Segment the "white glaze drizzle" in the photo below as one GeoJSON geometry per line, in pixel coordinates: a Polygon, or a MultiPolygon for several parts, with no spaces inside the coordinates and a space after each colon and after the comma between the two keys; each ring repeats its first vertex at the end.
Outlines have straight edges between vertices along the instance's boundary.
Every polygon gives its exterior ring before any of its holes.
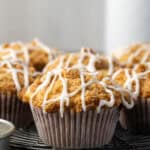
{"type": "Polygon", "coordinates": [[[150,51],[149,51],[145,52],[145,53],[142,59],[141,58],[141,63],[145,63],[147,60],[149,56],[150,58],[150,51]]]}
{"type": "Polygon", "coordinates": [[[128,109],[129,109],[133,108],[134,105],[134,101],[132,96],[132,92],[131,92],[128,90],[124,88],[119,87],[121,86],[116,87],[118,86],[114,87],[115,86],[108,86],[111,88],[115,90],[120,92],[122,100],[123,105],[128,109]],[[125,92],[126,92],[130,94],[130,99],[131,97],[130,102],[129,104],[128,102],[125,98],[124,93],[125,92]],[[124,91],[124,92],[123,92],[123,91],[124,91]]]}
{"type": "Polygon", "coordinates": [[[84,72],[82,71],[80,71],[81,87],[82,87],[81,93],[81,97],[82,107],[83,111],[87,111],[86,110],[85,97],[86,85],[84,78],[84,72]]]}
{"type": "Polygon", "coordinates": [[[113,106],[115,102],[115,98],[113,93],[112,90],[108,89],[107,84],[103,81],[105,81],[105,77],[102,81],[99,81],[99,82],[103,87],[105,90],[110,96],[110,101],[108,101],[104,99],[99,102],[99,106],[97,108],[97,112],[100,112],[101,108],[104,106],[112,107],[113,106]]]}
{"type": "Polygon", "coordinates": [[[0,61],[0,67],[5,66],[3,65],[7,65],[8,68],[7,69],[8,72],[11,72],[14,83],[17,91],[20,91],[21,90],[21,86],[18,78],[18,73],[22,73],[24,77],[24,85],[26,89],[29,85],[29,75],[28,66],[25,64],[21,62],[18,64],[22,66],[22,69],[17,69],[12,66],[18,63],[17,62],[13,62],[13,63],[6,60],[4,61],[0,61]]]}
{"type": "MultiPolygon", "coordinates": [[[[39,72],[35,72],[32,74],[29,73],[28,68],[30,66],[28,66],[30,62],[30,58],[29,54],[30,46],[29,47],[26,45],[20,42],[16,42],[8,44],[13,47],[16,44],[20,46],[20,49],[18,50],[16,50],[12,48],[4,48],[4,45],[1,45],[0,48],[0,52],[5,54],[2,57],[3,60],[0,62],[1,66],[3,65],[7,65],[8,67],[8,72],[9,70],[12,74],[13,79],[16,87],[17,91],[19,91],[21,90],[21,86],[19,82],[17,73],[20,72],[23,74],[24,78],[24,85],[26,89],[29,85],[29,75],[36,76],[40,74],[39,72]],[[13,68],[13,65],[15,62],[20,64],[23,68],[21,71],[21,69],[17,69],[13,68]],[[24,61],[22,60],[18,57],[19,54],[23,54],[24,58],[24,61]]],[[[52,55],[50,49],[38,40],[37,39],[33,41],[36,41],[37,47],[36,47],[34,47],[33,45],[32,50],[36,50],[36,48],[38,47],[47,52],[50,59],[50,55],[52,55]]]]}
{"type": "Polygon", "coordinates": [[[111,75],[114,71],[113,58],[112,56],[108,56],[108,62],[109,66],[108,75],[111,75]]]}
{"type": "Polygon", "coordinates": [[[25,61],[28,65],[30,63],[30,59],[28,49],[25,47],[22,48],[24,55],[25,61]]]}
{"type": "Polygon", "coordinates": [[[139,55],[143,49],[144,48],[139,48],[138,50],[130,55],[127,61],[127,63],[132,63],[133,59],[139,55]]]}
{"type": "Polygon", "coordinates": [[[138,97],[140,94],[140,80],[141,78],[145,78],[146,75],[150,73],[150,67],[149,63],[145,63],[144,66],[145,64],[148,68],[147,70],[143,72],[137,73],[136,70],[138,66],[139,65],[135,65],[133,69],[132,70],[126,69],[122,70],[124,69],[121,69],[117,71],[113,74],[112,78],[114,81],[116,77],[122,72],[124,72],[126,77],[126,79],[124,83],[123,87],[128,89],[128,90],[132,92],[134,97],[138,97]],[[135,90],[133,90],[133,81],[135,84],[135,90]]]}
{"type": "MultiPolygon", "coordinates": [[[[66,101],[66,106],[69,106],[70,100],[71,97],[76,95],[77,93],[81,91],[81,100],[82,110],[85,111],[86,111],[86,88],[90,85],[94,83],[99,84],[103,87],[107,94],[108,93],[110,96],[110,100],[100,100],[100,102],[97,108],[97,112],[100,112],[101,108],[104,106],[112,107],[114,105],[115,101],[114,95],[112,91],[109,87],[109,86],[104,82],[110,78],[105,78],[101,81],[98,80],[96,76],[98,73],[96,70],[95,63],[97,60],[98,56],[94,54],[89,50],[91,49],[86,49],[86,52],[83,48],[81,51],[81,52],[80,56],[79,56],[77,64],[73,65],[74,66],[69,66],[73,57],[73,54],[69,55],[67,60],[68,61],[64,62],[65,58],[65,55],[61,57],[59,63],[57,67],[49,72],[46,73],[46,76],[43,76],[41,79],[41,84],[39,84],[36,90],[31,92],[31,91],[30,87],[27,92],[28,93],[32,94],[30,98],[31,109],[33,106],[33,99],[37,94],[39,92],[44,89],[45,89],[45,92],[43,101],[42,106],[43,112],[47,112],[45,110],[46,105],[52,102],[56,102],[59,101],[60,103],[60,111],[61,117],[63,117],[64,109],[64,105],[66,101]],[[74,91],[70,93],[68,93],[68,83],[67,79],[62,76],[62,70],[65,69],[68,71],[70,71],[72,69],[77,69],[79,72],[81,82],[81,86],[77,89],[74,91]],[[55,83],[56,79],[58,79],[61,81],[62,85],[62,90],[60,96],[48,99],[48,95],[51,91],[55,83]],[[86,82],[85,81],[85,74],[87,74],[91,75],[92,79],[90,81],[86,82]],[[89,63],[86,65],[83,64],[83,61],[86,56],[90,57],[89,58],[89,63]]],[[[119,91],[119,87],[117,90],[119,91]]],[[[125,101],[125,97],[123,100],[125,101]]],[[[130,104],[127,105],[131,106],[130,104]]],[[[110,69],[111,71],[113,70],[111,69],[110,69]]],[[[121,96],[124,97],[124,95],[121,96]]]]}
{"type": "Polygon", "coordinates": [[[143,45],[143,46],[139,48],[129,56],[126,64],[131,63],[132,63],[133,59],[137,57],[143,50],[147,50],[148,51],[144,51],[144,54],[141,59],[139,63],[145,63],[147,60],[149,56],[150,58],[150,52],[148,48],[149,47],[147,47],[143,45]]]}
{"type": "Polygon", "coordinates": [[[15,61],[17,60],[22,61],[19,57],[18,59],[18,54],[23,54],[25,60],[23,61],[28,64],[30,63],[29,49],[30,51],[30,49],[34,50],[38,50],[36,49],[39,48],[44,51],[47,52],[49,60],[52,60],[55,56],[55,52],[49,48],[37,39],[34,39],[34,42],[36,42],[36,46],[32,45],[33,44],[28,44],[26,45],[20,42],[16,42],[8,44],[11,46],[18,44],[19,46],[20,44],[20,48],[19,50],[15,50],[12,48],[4,48],[2,44],[0,47],[0,52],[5,54],[6,52],[6,55],[2,56],[2,59],[11,61],[15,61]]]}

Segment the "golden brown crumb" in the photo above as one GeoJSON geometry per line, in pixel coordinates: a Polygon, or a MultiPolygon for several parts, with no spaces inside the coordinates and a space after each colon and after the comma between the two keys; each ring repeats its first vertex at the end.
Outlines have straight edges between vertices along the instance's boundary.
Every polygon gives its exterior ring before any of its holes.
{"type": "Polygon", "coordinates": [[[125,53],[119,58],[120,62],[126,64],[126,66],[130,68],[131,67],[135,64],[141,63],[150,62],[150,44],[146,43],[144,44],[136,44],[132,45],[128,48],[126,50],[127,52],[125,53]]]}
{"type": "MultiPolygon", "coordinates": [[[[15,63],[11,64],[11,65],[13,69],[10,69],[7,64],[5,64],[1,66],[0,67],[0,93],[9,93],[7,92],[14,94],[20,94],[18,93],[22,91],[20,90],[24,88],[25,88],[24,81],[25,81],[23,71],[23,66],[21,64],[17,63],[15,63]],[[18,84],[19,84],[21,89],[18,91],[17,90],[15,82],[13,76],[13,71],[11,70],[17,71],[15,70],[19,70],[22,72],[17,72],[16,75],[18,75],[14,78],[16,78],[17,81],[18,79],[18,84]]],[[[29,69],[28,67],[30,75],[28,76],[29,78],[29,84],[31,84],[33,82],[34,78],[32,75],[35,71],[33,67],[30,67],[29,69]]]]}
{"type": "MultiPolygon", "coordinates": [[[[77,52],[79,53],[70,53],[63,55],[58,56],[58,58],[52,62],[51,62],[46,66],[45,71],[46,72],[54,69],[57,68],[57,67],[60,63],[63,58],[63,60],[62,67],[66,67],[66,66],[68,62],[69,59],[70,61],[67,67],[73,67],[77,65],[79,60],[82,56],[83,55],[82,52],[77,52]]],[[[94,55],[95,53],[96,60],[94,64],[95,66],[95,71],[100,71],[105,72],[105,74],[109,72],[110,65],[107,57],[100,55],[99,54],[94,52],[95,51],[91,49],[93,53],[94,55]]],[[[121,66],[118,61],[118,60],[112,57],[112,61],[111,63],[113,67],[113,72],[121,67],[121,66]]],[[[91,57],[92,56],[89,56],[85,54],[85,56],[82,62],[82,64],[87,65],[91,62],[89,62],[91,57]]]]}
{"type": "Polygon", "coordinates": [[[29,65],[34,67],[37,71],[41,71],[47,63],[55,58],[58,53],[59,53],[57,49],[50,49],[42,45],[41,44],[39,41],[34,40],[29,43],[25,44],[20,42],[10,43],[3,44],[1,47],[0,54],[0,60],[7,60],[14,59],[13,56],[15,54],[17,59],[18,59],[25,62],[26,63],[28,63],[26,59],[27,59],[24,53],[23,49],[25,48],[27,53],[29,57],[29,65]],[[12,51],[14,52],[11,52],[12,51]]]}
{"type": "Polygon", "coordinates": [[[136,83],[136,78],[139,82],[139,94],[137,95],[138,97],[147,98],[145,99],[150,98],[150,71],[149,64],[139,64],[134,67],[134,69],[121,69],[119,74],[114,78],[115,83],[124,87],[125,84],[128,78],[125,72],[126,71],[128,72],[131,78],[128,82],[128,86],[129,85],[129,81],[131,84],[132,90],[132,92],[135,92],[137,87],[138,87],[138,83],[136,83]],[[133,75],[134,71],[136,76],[133,75]],[[132,79],[133,81],[134,82],[130,82],[132,79]],[[141,74],[143,73],[143,75],[139,75],[141,74]],[[136,77],[137,75],[137,79],[136,77]]]}
{"type": "MultiPolygon", "coordinates": [[[[103,86],[97,83],[93,83],[86,88],[85,96],[85,100],[87,109],[94,109],[98,106],[100,101],[104,99],[108,101],[110,101],[110,96],[105,90],[103,86]]],[[[63,70],[63,76],[68,82],[67,86],[68,88],[68,93],[72,93],[73,92],[81,87],[81,81],[78,70],[71,70],[68,72],[67,70],[63,70]]],[[[79,92],[70,98],[69,106],[66,105],[66,101],[65,104],[65,109],[72,109],[78,112],[82,111],[81,98],[81,89],[79,92]]],[[[49,92],[47,100],[48,99],[52,99],[57,97],[61,95],[62,89],[62,83],[60,79],[57,79],[51,91],[52,92],[49,92]]],[[[50,85],[49,85],[45,88],[44,88],[38,92],[35,96],[32,101],[34,106],[37,107],[42,107],[43,99],[44,99],[44,95],[46,91],[50,85]]],[[[39,85],[40,84],[42,83],[42,80],[44,80],[45,76],[39,79],[35,79],[37,80],[30,86],[30,90],[25,93],[24,99],[29,100],[39,85]]],[[[57,101],[52,101],[47,104],[45,109],[48,112],[58,111],[60,107],[60,102],[59,100],[57,101]]],[[[113,93],[115,97],[115,104],[113,105],[119,106],[121,102],[121,96],[120,92],[110,88],[113,93]]],[[[87,74],[86,73],[85,77],[87,83],[91,78],[91,76],[87,74]]],[[[101,80],[101,72],[99,72],[97,76],[98,79],[100,76],[100,82],[101,80]]],[[[109,84],[112,85],[111,81],[109,84]]]]}

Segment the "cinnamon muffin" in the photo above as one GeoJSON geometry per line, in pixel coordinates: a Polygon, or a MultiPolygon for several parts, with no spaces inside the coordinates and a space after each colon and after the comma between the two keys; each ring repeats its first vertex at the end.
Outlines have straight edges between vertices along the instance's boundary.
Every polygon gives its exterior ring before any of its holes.
{"type": "Polygon", "coordinates": [[[135,65],[136,64],[150,62],[150,44],[142,43],[144,44],[134,44],[129,47],[125,49],[124,50],[125,53],[121,56],[119,58],[120,62],[124,64],[125,66],[129,66],[131,67],[135,65]]]}
{"type": "Polygon", "coordinates": [[[20,95],[21,97],[22,90],[27,88],[33,81],[34,77],[34,68],[30,67],[30,68],[25,64],[22,62],[10,62],[6,60],[7,61],[0,61],[0,118],[2,118],[13,122],[16,126],[17,127],[24,127],[33,120],[32,117],[32,115],[29,106],[27,102],[20,99],[19,96],[20,95]]]}
{"type": "Polygon", "coordinates": [[[55,49],[51,49],[49,48],[45,45],[36,39],[36,40],[31,41],[31,42],[26,44],[21,42],[7,43],[1,45],[0,50],[0,60],[4,60],[15,61],[17,60],[22,61],[29,65],[34,67],[37,71],[41,71],[46,64],[50,61],[51,61],[58,55],[58,51],[55,49]]]}
{"type": "Polygon", "coordinates": [[[114,73],[113,77],[112,77],[116,84],[120,85],[125,88],[131,91],[132,95],[133,96],[135,101],[135,105],[133,109],[129,110],[125,108],[122,111],[121,118],[123,127],[125,127],[132,131],[141,132],[148,132],[149,129],[150,131],[150,117],[149,113],[150,109],[150,64],[148,63],[144,63],[146,64],[138,64],[133,67],[135,68],[129,69],[130,68],[122,69],[121,69],[114,73]]]}
{"type": "Polygon", "coordinates": [[[46,144],[50,145],[55,148],[95,148],[110,142],[114,134],[115,129],[118,121],[119,115],[119,108],[122,103],[127,107],[133,107],[133,101],[128,90],[118,87],[114,86],[109,77],[107,77],[108,71],[101,71],[104,66],[99,64],[102,62],[99,60],[98,55],[89,49],[81,52],[80,54],[76,53],[72,54],[68,54],[61,56],[52,63],[48,65],[44,71],[43,75],[35,80],[33,84],[29,87],[24,96],[25,101],[30,101],[30,105],[38,132],[41,138],[46,144]]]}

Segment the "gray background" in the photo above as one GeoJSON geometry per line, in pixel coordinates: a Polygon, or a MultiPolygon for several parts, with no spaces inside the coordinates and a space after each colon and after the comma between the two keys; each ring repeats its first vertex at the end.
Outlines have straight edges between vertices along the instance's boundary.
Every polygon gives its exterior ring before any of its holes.
{"type": "Polygon", "coordinates": [[[103,0],[0,0],[0,42],[6,41],[19,40],[17,39],[24,40],[30,40],[35,37],[37,37],[46,43],[51,45],[52,47],[56,47],[66,49],[72,49],[74,50],[83,46],[93,47],[94,48],[99,49],[103,48],[103,41],[104,13],[103,15],[104,9],[104,4],[103,0]]]}
{"type": "Polygon", "coordinates": [[[107,0],[106,3],[106,11],[107,13],[105,14],[106,18],[105,35],[106,39],[105,40],[105,49],[107,50],[108,54],[109,52],[132,43],[143,42],[149,42],[150,40],[150,0],[107,0]]]}
{"type": "Polygon", "coordinates": [[[109,54],[111,54],[112,50],[129,44],[134,42],[143,41],[149,41],[150,37],[150,0],[0,0],[0,43],[7,41],[11,41],[20,40],[27,41],[37,37],[47,44],[52,47],[56,47],[60,48],[64,50],[74,50],[78,49],[83,46],[86,47],[92,47],[98,50],[105,50],[109,54]]]}

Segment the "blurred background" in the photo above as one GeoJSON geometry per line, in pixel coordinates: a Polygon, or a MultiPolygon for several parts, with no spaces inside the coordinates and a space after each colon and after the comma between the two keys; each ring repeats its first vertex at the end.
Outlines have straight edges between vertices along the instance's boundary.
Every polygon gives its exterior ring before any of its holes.
{"type": "Polygon", "coordinates": [[[149,41],[150,37],[150,32],[149,28],[150,24],[150,0],[83,0],[0,0],[0,43],[8,41],[12,41],[19,40],[28,41],[36,37],[52,47],[57,47],[66,50],[75,50],[81,47],[92,47],[98,50],[104,51],[109,54],[115,49],[120,47],[125,46],[131,43],[141,41],[145,42],[149,41]]]}

